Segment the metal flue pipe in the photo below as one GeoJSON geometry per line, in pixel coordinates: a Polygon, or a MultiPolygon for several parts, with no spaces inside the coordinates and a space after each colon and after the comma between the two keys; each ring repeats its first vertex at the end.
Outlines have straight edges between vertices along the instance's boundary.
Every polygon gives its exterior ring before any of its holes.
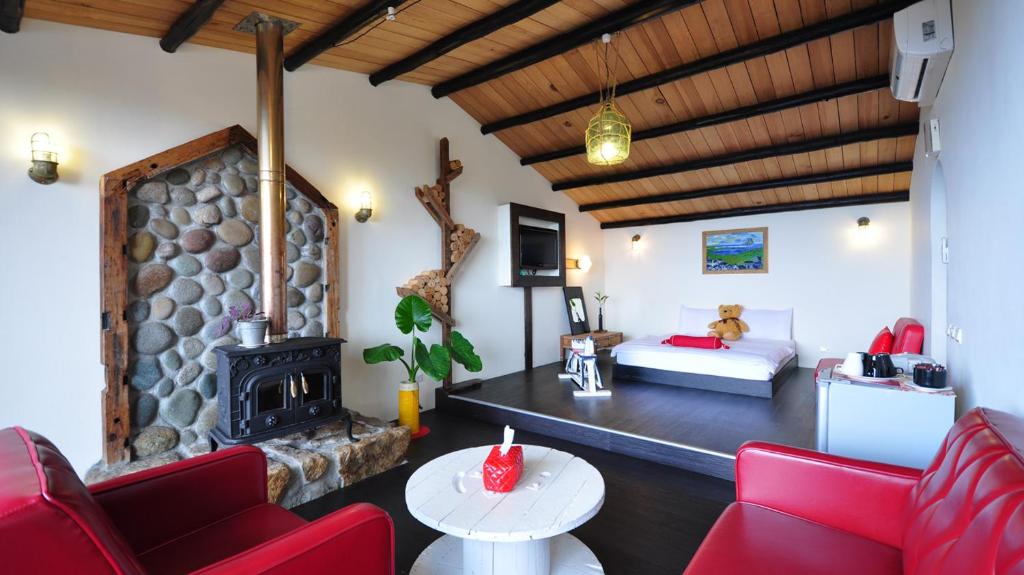
{"type": "Polygon", "coordinates": [[[262,309],[269,321],[267,340],[272,343],[287,339],[287,302],[286,298],[287,272],[286,250],[284,237],[286,203],[285,186],[283,82],[283,25],[281,21],[263,18],[256,26],[257,47],[258,120],[257,125],[260,211],[259,237],[261,262],[260,267],[260,296],[262,309]]]}

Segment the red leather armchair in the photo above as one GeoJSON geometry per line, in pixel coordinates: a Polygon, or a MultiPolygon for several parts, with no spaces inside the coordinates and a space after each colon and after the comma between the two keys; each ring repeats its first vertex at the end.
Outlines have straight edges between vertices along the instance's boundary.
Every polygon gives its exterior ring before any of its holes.
{"type": "Polygon", "coordinates": [[[356,504],[310,523],[267,500],[265,455],[254,447],[237,447],[111,480],[87,488],[57,449],[44,438],[20,428],[0,429],[0,555],[4,572],[24,574],[160,574],[183,573],[224,574],[313,574],[394,575],[394,527],[388,514],[369,504],[356,504]]]}
{"type": "Polygon", "coordinates": [[[976,409],[965,415],[954,425],[929,468],[920,470],[857,460],[799,449],[756,442],[745,444],[737,454],[737,502],[729,506],[712,529],[684,573],[688,575],[1024,575],[1024,420],[992,410],[976,409]]]}

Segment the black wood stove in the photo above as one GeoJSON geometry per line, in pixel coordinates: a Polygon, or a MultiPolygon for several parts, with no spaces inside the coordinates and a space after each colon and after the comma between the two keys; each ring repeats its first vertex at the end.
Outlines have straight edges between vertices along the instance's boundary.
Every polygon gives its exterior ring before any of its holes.
{"type": "Polygon", "coordinates": [[[337,338],[297,338],[253,348],[238,346],[222,346],[217,348],[217,376],[218,422],[210,434],[211,450],[218,446],[258,442],[293,433],[304,432],[328,423],[348,420],[347,432],[350,439],[352,422],[349,412],[341,406],[341,345],[345,341],[337,338]]]}

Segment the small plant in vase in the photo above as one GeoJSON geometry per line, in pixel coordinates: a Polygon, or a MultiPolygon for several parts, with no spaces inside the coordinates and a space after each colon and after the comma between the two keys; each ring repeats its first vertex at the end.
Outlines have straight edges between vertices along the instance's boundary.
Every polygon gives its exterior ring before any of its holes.
{"type": "Polygon", "coordinates": [[[256,312],[251,304],[245,304],[241,306],[231,306],[221,322],[220,337],[230,332],[232,321],[236,326],[236,331],[243,347],[258,347],[264,345],[267,330],[270,322],[262,312],[256,312]]]}
{"type": "Polygon", "coordinates": [[[594,295],[594,299],[597,301],[599,308],[598,327],[597,332],[602,332],[607,331],[604,329],[603,318],[603,312],[606,301],[609,299],[609,296],[597,290],[594,295]]]}
{"type": "Polygon", "coordinates": [[[452,360],[462,365],[470,372],[482,371],[482,359],[475,353],[473,345],[459,331],[451,331],[450,344],[432,344],[429,348],[417,337],[417,331],[426,333],[432,325],[432,315],[428,302],[418,295],[408,295],[401,300],[395,310],[395,325],[403,334],[412,335],[410,359],[404,359],[405,352],[401,347],[387,343],[363,350],[363,359],[367,364],[400,361],[406,369],[407,379],[399,385],[399,424],[409,427],[414,436],[419,434],[419,384],[418,377],[420,372],[437,381],[443,381],[450,373],[452,360]]]}

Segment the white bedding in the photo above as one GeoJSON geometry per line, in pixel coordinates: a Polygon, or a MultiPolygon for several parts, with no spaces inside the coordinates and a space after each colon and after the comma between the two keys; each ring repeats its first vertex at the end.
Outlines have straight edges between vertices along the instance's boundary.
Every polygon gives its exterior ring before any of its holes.
{"type": "Polygon", "coordinates": [[[795,341],[746,338],[733,342],[727,342],[730,348],[717,350],[677,347],[659,343],[668,336],[642,338],[625,342],[614,347],[611,354],[619,364],[670,371],[761,381],[770,380],[777,372],[796,352],[795,341]]]}

